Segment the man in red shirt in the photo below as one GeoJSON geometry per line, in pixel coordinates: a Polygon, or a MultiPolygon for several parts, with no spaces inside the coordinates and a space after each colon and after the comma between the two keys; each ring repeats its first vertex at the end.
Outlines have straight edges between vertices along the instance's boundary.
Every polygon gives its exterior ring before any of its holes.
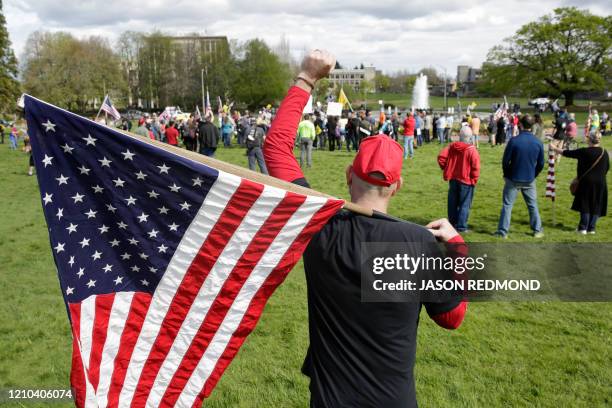
{"type": "Polygon", "coordinates": [[[175,128],[174,121],[170,120],[168,126],[165,130],[165,135],[167,143],[171,145],[176,146],[178,145],[178,138],[179,134],[177,129],[175,128]]]}
{"type": "Polygon", "coordinates": [[[441,151],[438,157],[438,163],[443,172],[443,176],[444,180],[449,181],[448,200],[448,218],[451,224],[460,232],[466,232],[468,228],[467,222],[469,217],[475,186],[478,180],[480,171],[480,160],[478,151],[471,141],[473,136],[472,131],[469,126],[463,126],[460,132],[460,141],[452,143],[441,151]]]}
{"type": "Polygon", "coordinates": [[[404,131],[403,130],[404,138],[404,159],[407,159],[408,157],[413,158],[414,154],[414,140],[415,126],[416,122],[413,114],[414,113],[410,112],[406,114],[406,117],[403,123],[404,131]]]}
{"type": "MultiPolygon", "coordinates": [[[[457,328],[463,320],[468,303],[459,299],[439,303],[363,302],[361,298],[361,245],[368,242],[433,243],[437,240],[462,244],[462,239],[447,220],[436,220],[424,227],[408,222],[399,222],[385,215],[389,202],[402,185],[402,147],[384,134],[364,138],[352,164],[346,168],[346,178],[352,202],[376,211],[373,218],[341,210],[314,236],[303,255],[307,286],[310,344],[302,371],[310,377],[311,407],[417,407],[413,373],[416,350],[416,336],[421,306],[425,307],[429,315],[438,325],[450,329],[457,328]]],[[[303,186],[309,186],[293,153],[297,128],[304,108],[317,81],[326,76],[335,64],[335,58],[326,52],[315,50],[304,58],[297,80],[281,104],[267,136],[264,155],[270,175],[303,186]]]]}

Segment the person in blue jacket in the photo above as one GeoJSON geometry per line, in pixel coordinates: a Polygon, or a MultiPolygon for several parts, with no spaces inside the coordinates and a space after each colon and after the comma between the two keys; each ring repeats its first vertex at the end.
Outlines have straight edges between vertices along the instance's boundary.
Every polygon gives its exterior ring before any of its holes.
{"type": "Polygon", "coordinates": [[[505,149],[502,162],[503,173],[505,181],[502,206],[498,227],[495,235],[505,239],[509,231],[513,205],[520,190],[522,194],[529,212],[530,224],[534,238],[540,238],[544,236],[537,202],[536,179],[544,167],[544,148],[542,143],[532,132],[533,120],[530,115],[523,115],[519,122],[520,133],[515,137],[510,138],[505,149]]]}

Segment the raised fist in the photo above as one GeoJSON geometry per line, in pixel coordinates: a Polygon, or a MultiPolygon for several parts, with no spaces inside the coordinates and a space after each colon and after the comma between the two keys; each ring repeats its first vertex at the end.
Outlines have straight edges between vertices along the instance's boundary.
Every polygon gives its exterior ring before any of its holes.
{"type": "Polygon", "coordinates": [[[326,77],[335,65],[335,57],[327,51],[316,49],[309,52],[302,61],[300,76],[304,76],[313,83],[322,78],[326,77]]]}

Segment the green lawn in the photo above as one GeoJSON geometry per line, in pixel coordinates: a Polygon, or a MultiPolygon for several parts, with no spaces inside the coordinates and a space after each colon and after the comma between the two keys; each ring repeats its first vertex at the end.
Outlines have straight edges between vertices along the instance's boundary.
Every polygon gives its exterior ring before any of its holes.
{"type": "MultiPolygon", "coordinates": [[[[464,325],[453,333],[439,328],[423,314],[419,331],[416,373],[418,398],[422,407],[470,407],[481,406],[602,407],[612,405],[612,305],[608,303],[548,303],[471,303],[464,325]]],[[[6,144],[0,146],[0,271],[0,387],[64,388],[68,386],[71,348],[71,336],[52,258],[36,180],[26,175],[27,158],[23,152],[10,152],[6,144]]],[[[299,373],[308,342],[306,292],[303,268],[300,262],[270,300],[258,326],[222,379],[212,396],[204,405],[208,407],[308,407],[308,380],[299,373]]],[[[389,213],[421,224],[445,216],[447,187],[436,164],[437,145],[429,145],[416,151],[416,159],[406,162],[404,171],[405,187],[393,201],[389,213]]],[[[502,181],[500,167],[502,149],[481,144],[482,176],[477,188],[470,223],[473,230],[466,238],[473,242],[492,241],[500,209],[502,181]]],[[[574,231],[578,215],[569,210],[571,200],[567,187],[575,172],[575,162],[564,158],[558,169],[557,226],[552,225],[551,203],[543,198],[544,176],[539,177],[540,206],[545,228],[544,242],[609,241],[612,230],[612,218],[601,218],[596,236],[577,236],[574,231]]],[[[315,189],[347,199],[343,171],[354,155],[344,152],[314,152],[314,167],[305,173],[315,189]]],[[[509,241],[531,241],[526,208],[520,198],[515,208],[509,241]]],[[[218,158],[246,166],[243,149],[219,149],[218,158]]]]}

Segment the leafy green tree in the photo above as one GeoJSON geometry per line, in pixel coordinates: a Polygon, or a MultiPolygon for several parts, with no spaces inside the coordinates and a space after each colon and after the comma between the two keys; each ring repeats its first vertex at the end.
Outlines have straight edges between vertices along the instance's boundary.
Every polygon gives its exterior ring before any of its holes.
{"type": "Polygon", "coordinates": [[[31,34],[27,41],[23,75],[25,91],[33,95],[62,107],[74,110],[84,111],[91,107],[94,99],[101,100],[106,92],[112,96],[121,95],[125,92],[125,85],[118,56],[114,54],[106,40],[99,37],[91,37],[87,39],[80,40],[65,32],[50,33],[37,31],[31,34]]]}
{"type": "Polygon", "coordinates": [[[512,90],[530,95],[564,96],[566,105],[573,105],[575,94],[579,92],[603,90],[606,80],[605,75],[612,61],[612,16],[596,16],[587,11],[571,8],[556,8],[553,13],[523,26],[511,37],[504,40],[504,44],[492,48],[483,67],[483,77],[479,89],[489,92],[508,93],[512,90]]]}
{"type": "Polygon", "coordinates": [[[2,0],[0,0],[0,112],[4,112],[14,107],[20,91],[19,83],[16,78],[18,73],[17,60],[11,47],[11,44],[6,26],[6,21],[3,13],[2,0]]]}
{"type": "Polygon", "coordinates": [[[239,101],[247,105],[250,109],[254,109],[263,105],[277,101],[283,96],[291,77],[289,67],[280,61],[277,55],[276,56],[264,42],[258,39],[248,41],[244,46],[243,55],[237,62],[237,70],[233,84],[233,95],[239,101]]]}
{"type": "Polygon", "coordinates": [[[380,92],[386,92],[390,90],[391,86],[391,78],[387,75],[381,73],[376,75],[374,79],[375,89],[380,92]]]}

